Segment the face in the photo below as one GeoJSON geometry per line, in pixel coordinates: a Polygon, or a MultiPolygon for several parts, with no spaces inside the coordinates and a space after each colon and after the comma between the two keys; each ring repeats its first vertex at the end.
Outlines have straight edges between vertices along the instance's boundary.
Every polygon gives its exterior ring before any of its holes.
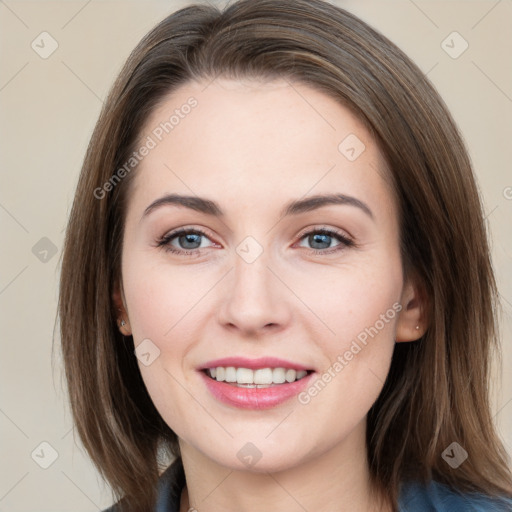
{"type": "Polygon", "coordinates": [[[259,457],[253,471],[276,471],[295,466],[363,437],[366,415],[381,390],[389,369],[404,289],[400,255],[397,210],[382,154],[361,122],[331,98],[307,86],[280,81],[266,83],[217,79],[212,84],[191,82],[172,93],[150,116],[139,140],[150,148],[138,165],[129,195],[122,255],[122,297],[144,382],[159,413],[185,446],[226,467],[242,469],[259,457]],[[310,201],[314,196],[337,196],[339,201],[310,201]],[[182,204],[170,196],[191,196],[182,204]],[[215,368],[213,379],[206,368],[215,368]]]}

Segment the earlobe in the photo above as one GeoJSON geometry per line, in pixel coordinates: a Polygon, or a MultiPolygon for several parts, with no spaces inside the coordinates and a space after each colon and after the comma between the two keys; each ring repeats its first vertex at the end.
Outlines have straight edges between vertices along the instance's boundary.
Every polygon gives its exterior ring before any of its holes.
{"type": "Polygon", "coordinates": [[[119,330],[124,336],[128,336],[132,334],[129,321],[128,315],[126,309],[123,292],[119,283],[116,283],[112,296],[113,303],[116,311],[117,323],[119,330]]]}
{"type": "Polygon", "coordinates": [[[402,318],[402,314],[401,317],[398,319],[396,332],[395,336],[395,340],[397,343],[415,341],[421,338],[424,334],[425,330],[422,326],[422,324],[418,324],[414,325],[414,318],[402,318]]]}
{"type": "Polygon", "coordinates": [[[122,317],[123,318],[118,319],[118,327],[121,333],[125,336],[127,336],[131,335],[131,331],[128,320],[122,317]]]}

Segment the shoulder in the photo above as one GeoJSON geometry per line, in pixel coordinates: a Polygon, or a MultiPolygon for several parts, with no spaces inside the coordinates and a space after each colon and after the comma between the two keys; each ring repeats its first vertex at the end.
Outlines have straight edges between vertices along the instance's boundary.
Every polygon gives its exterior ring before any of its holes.
{"type": "Polygon", "coordinates": [[[403,484],[401,488],[399,502],[399,512],[512,512],[512,499],[498,496],[492,497],[477,493],[462,493],[436,481],[431,481],[427,486],[416,482],[408,482],[403,484]]]}

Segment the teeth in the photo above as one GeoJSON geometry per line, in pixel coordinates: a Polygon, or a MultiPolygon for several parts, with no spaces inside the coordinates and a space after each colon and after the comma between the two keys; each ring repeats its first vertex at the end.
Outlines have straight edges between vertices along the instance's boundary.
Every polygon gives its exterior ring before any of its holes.
{"type": "Polygon", "coordinates": [[[237,380],[237,375],[236,368],[232,367],[227,367],[225,370],[225,381],[228,382],[236,382],[237,380]]]}
{"type": "Polygon", "coordinates": [[[238,368],[236,371],[236,382],[240,384],[254,384],[253,376],[255,372],[251,369],[242,368],[238,368]]]}
{"type": "Polygon", "coordinates": [[[280,384],[285,382],[285,371],[287,371],[283,368],[275,368],[273,371],[273,383],[275,383],[280,384]]]}
{"type": "Polygon", "coordinates": [[[273,382],[272,380],[273,372],[271,368],[266,368],[262,369],[259,369],[254,371],[254,384],[265,384],[269,385],[273,382]]]}
{"type": "Polygon", "coordinates": [[[290,383],[295,381],[297,373],[296,370],[290,369],[288,369],[285,374],[285,380],[290,383]]]}
{"type": "Polygon", "coordinates": [[[303,370],[286,369],[281,367],[275,368],[265,368],[254,370],[246,368],[224,367],[218,367],[214,368],[209,368],[207,373],[214,379],[220,382],[224,381],[230,383],[234,383],[242,385],[246,387],[258,387],[255,385],[268,386],[274,384],[281,384],[286,382],[290,383],[301,379],[307,375],[307,371],[303,370]]]}

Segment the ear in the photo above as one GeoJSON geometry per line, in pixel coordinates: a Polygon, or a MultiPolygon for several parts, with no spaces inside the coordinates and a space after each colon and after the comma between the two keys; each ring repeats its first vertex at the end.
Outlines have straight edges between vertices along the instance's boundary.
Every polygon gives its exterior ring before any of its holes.
{"type": "Polygon", "coordinates": [[[118,327],[121,333],[126,336],[130,336],[132,333],[131,329],[128,315],[126,307],[126,303],[124,297],[124,292],[122,288],[122,284],[118,281],[114,286],[114,290],[112,296],[112,298],[116,313],[116,319],[118,327]]]}
{"type": "Polygon", "coordinates": [[[427,298],[424,290],[419,283],[419,279],[408,278],[404,286],[400,302],[402,306],[396,325],[395,342],[403,342],[416,341],[424,335],[427,327],[427,320],[426,316],[427,306],[427,298]]]}

